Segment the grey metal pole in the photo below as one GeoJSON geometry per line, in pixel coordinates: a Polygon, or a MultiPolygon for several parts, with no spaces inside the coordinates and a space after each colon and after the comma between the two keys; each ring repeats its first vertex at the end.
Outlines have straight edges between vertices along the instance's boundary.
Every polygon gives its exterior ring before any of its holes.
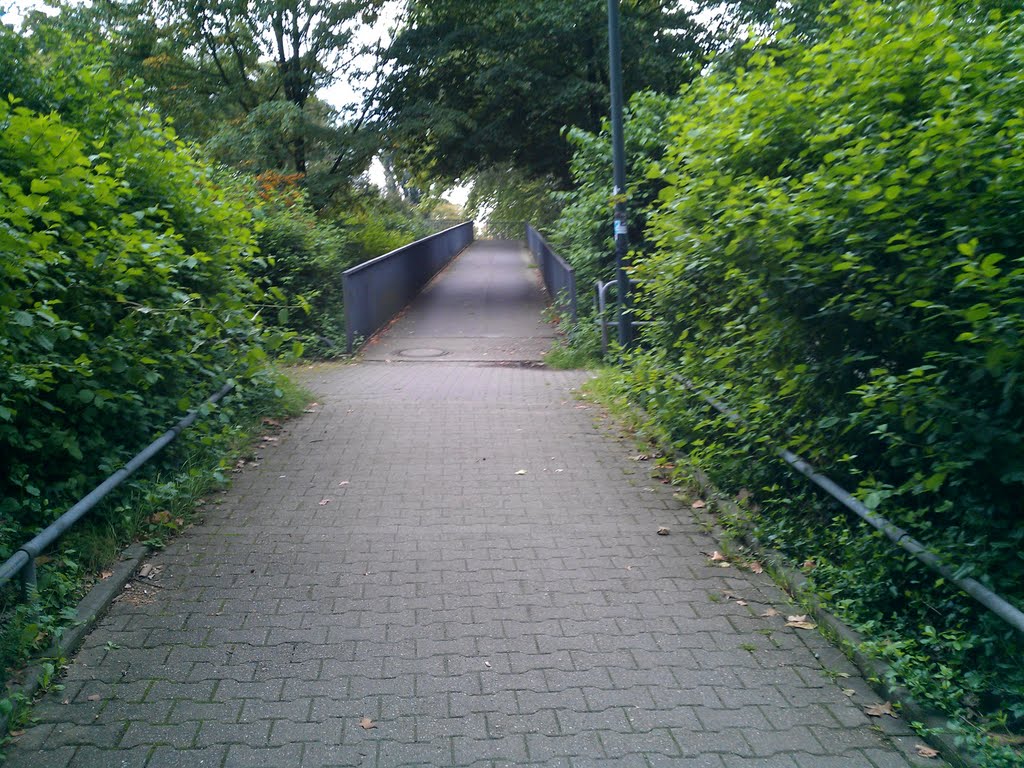
{"type": "Polygon", "coordinates": [[[630,306],[629,280],[625,270],[628,265],[628,238],[626,196],[626,177],[623,122],[623,96],[621,54],[621,40],[619,18],[619,0],[608,0],[609,44],[609,64],[611,95],[611,117],[614,173],[614,230],[616,254],[616,276],[618,299],[618,338],[623,348],[628,348],[633,342],[633,330],[630,306]]]}

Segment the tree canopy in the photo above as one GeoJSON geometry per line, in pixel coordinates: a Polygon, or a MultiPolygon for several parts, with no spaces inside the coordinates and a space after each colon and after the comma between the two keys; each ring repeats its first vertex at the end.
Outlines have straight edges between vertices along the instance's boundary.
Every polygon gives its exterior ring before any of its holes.
{"type": "MultiPolygon", "coordinates": [[[[411,0],[407,20],[382,60],[391,69],[380,90],[378,114],[385,126],[390,143],[406,164],[436,177],[454,180],[491,166],[514,166],[537,176],[549,175],[565,183],[571,151],[561,134],[564,125],[596,130],[609,110],[607,22],[605,4],[580,0],[553,3],[542,0],[482,0],[472,3],[449,0],[411,0]]],[[[706,31],[677,3],[658,0],[639,0],[622,5],[625,90],[630,93],[643,89],[672,92],[698,71],[709,45],[706,31]]]]}
{"type": "Polygon", "coordinates": [[[358,48],[353,35],[360,25],[372,22],[383,1],[267,0],[241,3],[230,0],[106,0],[87,7],[68,7],[57,19],[35,18],[36,34],[52,34],[52,27],[85,35],[97,35],[111,42],[115,72],[122,80],[140,76],[147,84],[146,94],[161,113],[173,119],[181,137],[205,142],[212,157],[254,171],[272,168],[305,174],[315,170],[330,172],[362,170],[374,150],[363,146],[356,153],[352,127],[344,123],[335,109],[316,98],[317,91],[349,73],[358,48]]]}

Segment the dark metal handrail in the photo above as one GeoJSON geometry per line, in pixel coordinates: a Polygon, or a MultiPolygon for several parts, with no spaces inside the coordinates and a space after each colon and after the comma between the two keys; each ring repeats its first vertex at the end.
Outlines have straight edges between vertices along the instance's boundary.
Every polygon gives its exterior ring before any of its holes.
{"type": "MultiPolygon", "coordinates": [[[[997,594],[973,578],[957,576],[957,570],[946,565],[908,532],[874,512],[827,476],[819,472],[803,458],[784,448],[775,448],[775,453],[790,466],[870,525],[881,532],[892,542],[912,555],[917,560],[955,585],[1003,620],[1020,633],[1024,634],[1024,613],[997,594]]],[[[693,393],[734,423],[743,424],[743,419],[726,404],[700,391],[693,383],[674,373],[668,373],[668,378],[693,393]]]]}
{"type": "Polygon", "coordinates": [[[573,321],[578,320],[575,274],[573,268],[557,253],[551,247],[534,227],[527,222],[526,227],[526,242],[543,276],[544,283],[554,305],[571,316],[573,321]]]}
{"type": "Polygon", "coordinates": [[[0,568],[0,586],[21,573],[26,590],[34,590],[36,586],[35,558],[40,554],[111,492],[176,438],[185,429],[192,425],[200,414],[204,406],[215,404],[235,388],[234,382],[229,382],[197,408],[190,412],[165,433],[150,444],[120,469],[108,478],[12,555],[0,568]]]}

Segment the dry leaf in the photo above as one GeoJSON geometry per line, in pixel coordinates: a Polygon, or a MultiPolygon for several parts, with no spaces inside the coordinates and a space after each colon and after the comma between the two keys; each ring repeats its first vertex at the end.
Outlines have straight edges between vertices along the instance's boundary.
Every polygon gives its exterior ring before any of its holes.
{"type": "Polygon", "coordinates": [[[484,664],[485,667],[489,669],[492,668],[492,664],[489,662],[485,661],[484,664]]]}
{"type": "Polygon", "coordinates": [[[525,475],[527,474],[527,470],[523,469],[522,469],[515,471],[515,475],[525,475]]]}
{"type": "Polygon", "coordinates": [[[802,563],[801,567],[805,570],[812,570],[816,567],[816,563],[811,559],[807,559],[802,563]]]}
{"type": "Polygon", "coordinates": [[[14,738],[17,738],[23,735],[24,735],[25,731],[24,729],[19,729],[10,732],[10,736],[14,738]]]}
{"type": "Polygon", "coordinates": [[[760,574],[763,573],[764,569],[761,563],[756,561],[752,561],[746,564],[749,570],[756,574],[760,574]]]}
{"type": "Polygon", "coordinates": [[[633,567],[632,565],[627,565],[626,567],[625,565],[625,570],[630,571],[634,568],[633,567]]]}
{"type": "Polygon", "coordinates": [[[348,485],[350,484],[348,480],[339,482],[339,487],[343,487],[348,485]]]}
{"type": "Polygon", "coordinates": [[[852,697],[856,694],[856,690],[851,688],[845,688],[841,689],[842,693],[848,697],[852,697]]]}
{"type": "Polygon", "coordinates": [[[864,707],[864,713],[869,716],[874,717],[880,717],[887,715],[893,718],[897,718],[899,717],[893,710],[892,703],[887,701],[887,702],[870,705],[864,707]]]}
{"type": "Polygon", "coordinates": [[[762,617],[769,618],[781,615],[779,611],[770,606],[766,611],[759,615],[762,617]]]}
{"type": "Polygon", "coordinates": [[[648,461],[650,458],[650,456],[646,454],[639,454],[630,458],[637,462],[644,461],[648,461]]]}
{"type": "Polygon", "coordinates": [[[693,509],[701,509],[706,507],[706,502],[701,499],[697,499],[690,504],[693,509]]]}
{"type": "Polygon", "coordinates": [[[812,630],[816,628],[817,624],[809,620],[807,615],[791,615],[787,617],[786,626],[808,630],[812,630]]]}
{"type": "Polygon", "coordinates": [[[269,417],[264,417],[261,422],[265,425],[275,427],[279,427],[281,423],[277,420],[269,417]]]}
{"type": "Polygon", "coordinates": [[[727,561],[727,557],[720,552],[716,550],[710,555],[710,560],[713,562],[720,562],[727,561]]]}
{"type": "Polygon", "coordinates": [[[369,717],[365,717],[360,720],[359,724],[364,730],[368,730],[377,728],[377,724],[369,717]]]}
{"type": "Polygon", "coordinates": [[[664,536],[666,536],[670,534],[670,530],[666,527],[660,527],[657,531],[657,535],[664,536]]]}
{"type": "Polygon", "coordinates": [[[736,602],[737,605],[742,606],[748,606],[749,604],[746,600],[740,599],[739,598],[736,602]]]}
{"type": "Polygon", "coordinates": [[[156,568],[151,564],[146,563],[140,569],[138,573],[139,578],[151,578],[156,575],[156,568]]]}
{"type": "Polygon", "coordinates": [[[324,506],[330,503],[332,499],[328,498],[325,498],[318,502],[319,507],[320,506],[324,506]]]}
{"type": "Polygon", "coordinates": [[[260,439],[264,442],[269,443],[273,442],[277,442],[279,441],[279,437],[268,436],[264,436],[260,439]]]}
{"type": "Polygon", "coordinates": [[[921,757],[932,759],[937,758],[940,753],[936,750],[923,744],[916,744],[915,747],[916,754],[921,757]]]}
{"type": "Polygon", "coordinates": [[[113,571],[109,570],[105,570],[100,573],[101,580],[105,580],[109,578],[113,575],[113,571]]]}
{"type": "Polygon", "coordinates": [[[92,694],[87,697],[87,700],[93,702],[102,700],[100,694],[92,694]]]}

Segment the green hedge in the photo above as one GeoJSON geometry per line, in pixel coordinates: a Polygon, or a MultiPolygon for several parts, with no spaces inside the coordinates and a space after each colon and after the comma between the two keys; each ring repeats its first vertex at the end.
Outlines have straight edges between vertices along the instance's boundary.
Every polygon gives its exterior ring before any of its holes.
{"type": "MultiPolygon", "coordinates": [[[[745,485],[784,506],[799,491],[777,469],[769,445],[783,445],[803,454],[886,515],[975,576],[1024,606],[1024,528],[1020,518],[1024,479],[1024,80],[1023,17],[987,14],[971,4],[873,3],[838,3],[820,17],[821,43],[810,45],[786,28],[769,43],[753,41],[745,69],[712,72],[684,90],[667,118],[668,152],[648,175],[665,186],[647,232],[656,247],[636,268],[644,314],[655,322],[630,374],[633,388],[654,407],[679,444],[730,490],[745,485]],[[667,368],[731,404],[747,423],[738,427],[708,411],[705,403],[669,385],[661,372],[667,368]]],[[[779,518],[765,528],[775,543],[823,563],[815,577],[830,600],[881,638],[887,629],[912,635],[912,650],[885,640],[878,652],[920,658],[935,686],[945,663],[974,676],[963,689],[944,698],[951,707],[1024,726],[1024,675],[1018,665],[1022,644],[1010,629],[921,568],[893,555],[867,533],[845,534],[852,522],[820,500],[805,519],[779,518]]]]}
{"type": "Polygon", "coordinates": [[[44,525],[226,380],[236,378],[242,391],[261,397],[273,390],[266,372],[264,345],[277,346],[282,337],[267,339],[253,319],[253,305],[264,301],[263,292],[244,272],[255,255],[250,213],[217,185],[159,117],[143,107],[137,87],[121,92],[110,79],[101,45],[67,40],[40,53],[6,26],[0,29],[0,74],[5,90],[0,106],[0,463],[1,558],[20,544],[26,530],[44,525]]]}

